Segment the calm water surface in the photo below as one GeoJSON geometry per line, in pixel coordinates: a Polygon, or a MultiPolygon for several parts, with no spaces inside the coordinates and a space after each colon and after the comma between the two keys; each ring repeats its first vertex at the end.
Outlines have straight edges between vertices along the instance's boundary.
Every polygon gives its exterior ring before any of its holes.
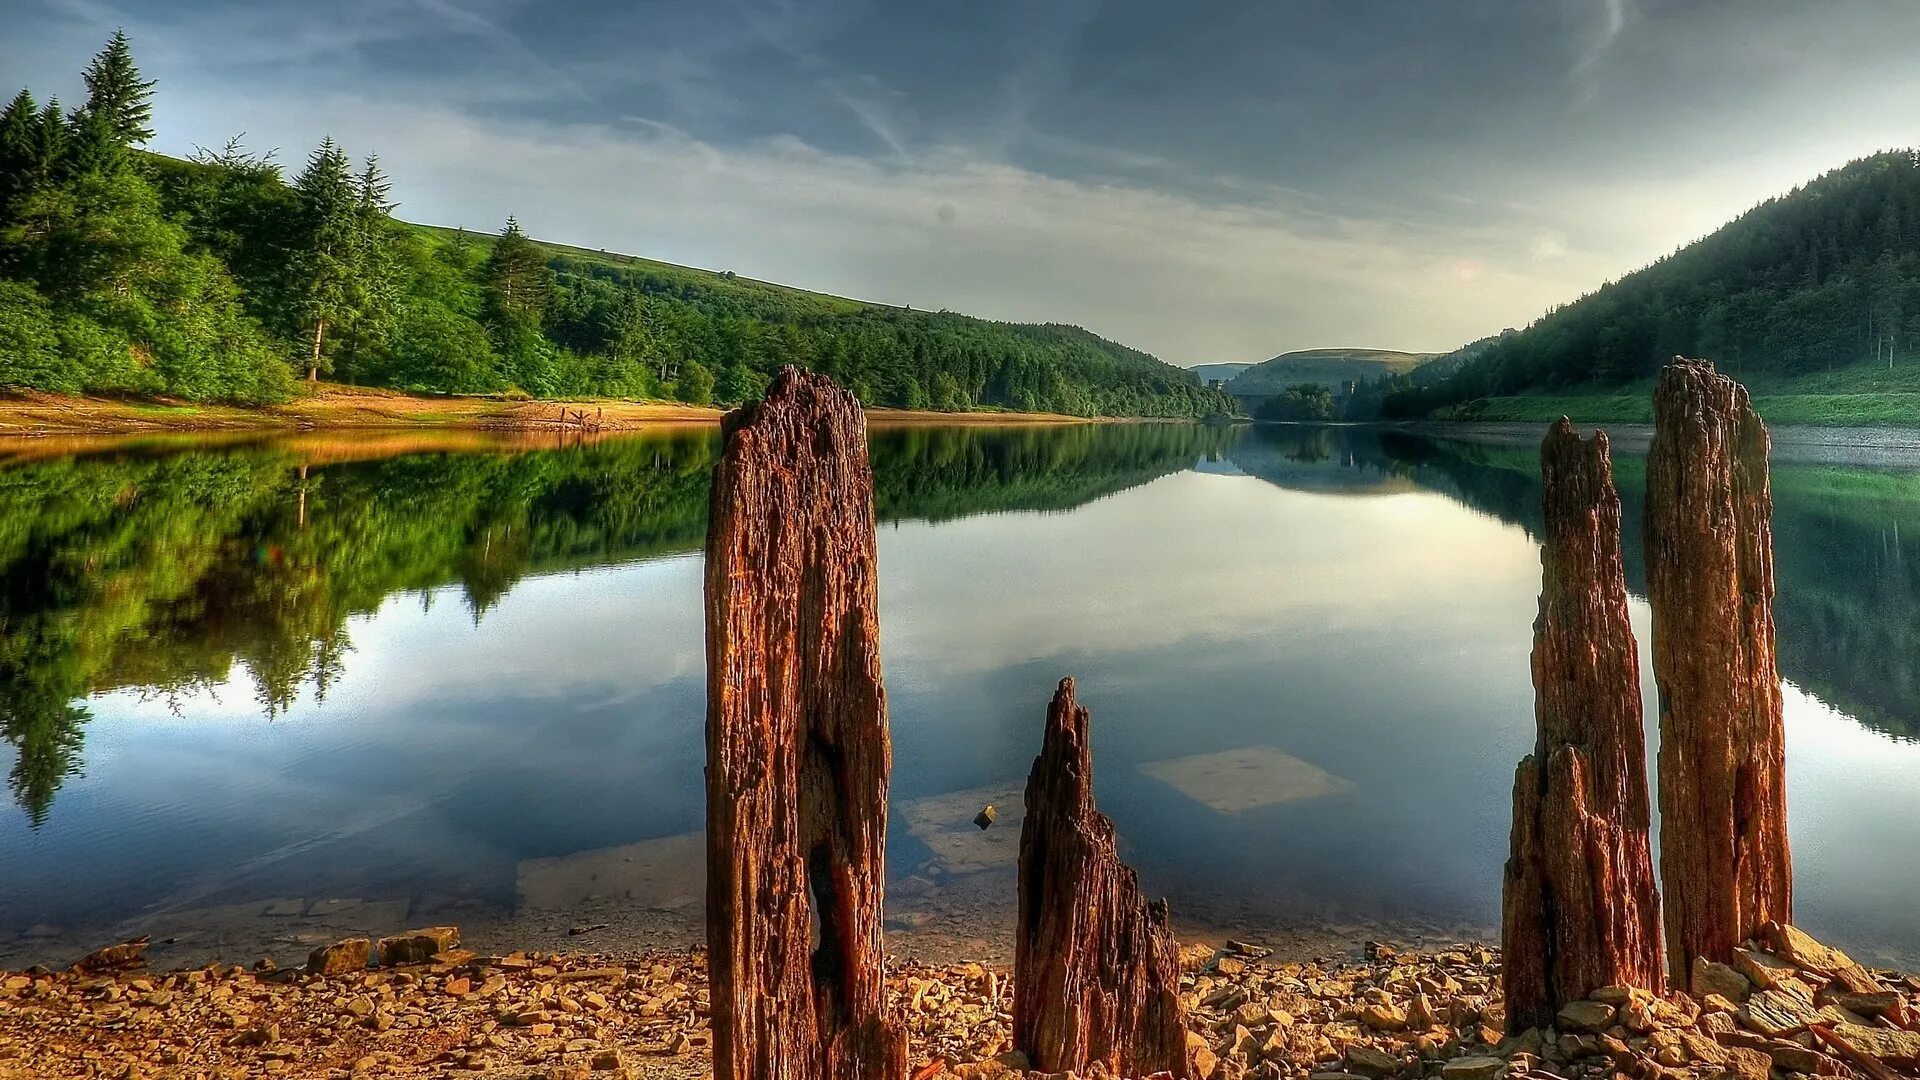
{"type": "MultiPolygon", "coordinates": [[[[361,908],[395,924],[456,912],[572,914],[598,903],[698,916],[703,696],[700,553],[714,435],[703,431],[540,450],[478,444],[387,455],[356,440],[201,448],[139,447],[0,460],[0,704],[12,802],[0,810],[0,962],[127,928],[217,936],[221,918],[284,919],[322,937],[329,913],[361,908]]],[[[1055,680],[1073,674],[1094,717],[1098,793],[1145,880],[1190,926],[1490,933],[1497,920],[1513,768],[1533,740],[1527,657],[1539,584],[1537,456],[1530,450],[1361,429],[1155,427],[928,429],[875,434],[883,641],[896,751],[891,865],[901,926],[941,917],[943,895],[1009,910],[1019,795],[1055,680]],[[991,800],[1002,824],[980,835],[966,821],[991,800]]],[[[1920,640],[1920,459],[1872,468],[1782,460],[1775,471],[1781,669],[1786,688],[1791,826],[1802,924],[1869,957],[1910,964],[1920,957],[1920,640]]],[[[1641,461],[1621,456],[1631,588],[1641,596],[1641,461]]]]}

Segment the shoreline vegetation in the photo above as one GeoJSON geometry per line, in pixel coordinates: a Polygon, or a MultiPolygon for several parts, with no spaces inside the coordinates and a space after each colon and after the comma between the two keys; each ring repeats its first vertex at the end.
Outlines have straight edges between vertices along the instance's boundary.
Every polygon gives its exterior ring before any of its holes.
{"type": "MultiPolygon", "coordinates": [[[[40,391],[0,392],[0,441],[28,438],[250,432],[294,432],[338,430],[543,432],[593,434],[718,424],[727,408],[671,401],[586,398],[536,399],[502,395],[431,395],[323,383],[278,403],[254,405],[197,402],[174,398],[84,396],[40,391]]],[[[867,411],[874,426],[918,424],[1069,424],[1131,418],[1094,418],[1047,412],[1027,412],[987,408],[961,412],[875,406],[867,411]]]]}

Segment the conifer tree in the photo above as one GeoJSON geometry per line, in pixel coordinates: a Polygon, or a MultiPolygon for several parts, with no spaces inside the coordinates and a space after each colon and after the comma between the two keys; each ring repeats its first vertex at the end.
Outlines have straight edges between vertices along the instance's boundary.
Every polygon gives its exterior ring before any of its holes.
{"type": "Polygon", "coordinates": [[[355,181],[353,268],[356,287],[354,314],[341,339],[342,351],[348,358],[348,373],[356,380],[363,376],[378,376],[378,368],[386,363],[400,303],[402,271],[396,231],[390,215],[394,205],[390,197],[391,184],[373,155],[368,157],[355,181]]]}
{"type": "Polygon", "coordinates": [[[0,113],[0,225],[9,220],[8,213],[15,197],[24,189],[26,176],[36,160],[38,143],[38,107],[29,90],[22,89],[0,113]]]}
{"type": "Polygon", "coordinates": [[[143,79],[133,60],[125,32],[117,30],[105,48],[95,56],[83,76],[89,95],[83,113],[98,118],[117,144],[124,147],[142,145],[155,134],[150,127],[154,81],[143,79]]]}
{"type": "Polygon", "coordinates": [[[363,170],[356,182],[360,211],[370,221],[387,218],[396,206],[390,199],[391,182],[379,168],[377,155],[369,155],[365,161],[363,170]]]}
{"type": "Polygon", "coordinates": [[[358,264],[360,196],[345,153],[328,136],[309,158],[307,165],[295,182],[301,213],[299,242],[293,258],[294,291],[298,299],[307,354],[307,376],[311,383],[330,365],[325,349],[327,333],[354,319],[358,306],[359,277],[358,264]]]}
{"type": "Polygon", "coordinates": [[[499,321],[538,326],[545,314],[551,297],[551,275],[544,256],[537,247],[521,230],[516,219],[510,215],[483,270],[493,313],[499,321]]]}

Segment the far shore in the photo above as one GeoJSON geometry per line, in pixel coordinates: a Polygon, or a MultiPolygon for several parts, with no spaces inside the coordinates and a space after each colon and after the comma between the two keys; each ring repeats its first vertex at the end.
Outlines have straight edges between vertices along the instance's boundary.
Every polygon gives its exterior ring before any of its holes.
{"type": "MultiPolygon", "coordinates": [[[[202,403],[163,398],[109,398],[28,391],[0,394],[0,440],[16,438],[235,432],[293,432],[346,429],[420,432],[434,430],[588,434],[717,424],[727,409],[670,402],[615,400],[541,400],[486,396],[422,395],[322,383],[276,405],[250,406],[202,403]]],[[[1057,414],[983,411],[961,413],[877,408],[867,411],[875,427],[927,424],[1071,424],[1092,422],[1082,418],[1057,414]]]]}

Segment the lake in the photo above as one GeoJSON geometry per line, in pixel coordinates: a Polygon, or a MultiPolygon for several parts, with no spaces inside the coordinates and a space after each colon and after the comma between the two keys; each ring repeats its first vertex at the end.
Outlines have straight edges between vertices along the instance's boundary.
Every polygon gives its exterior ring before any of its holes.
{"type": "MultiPolygon", "coordinates": [[[[62,962],[116,934],[152,931],[155,963],[295,955],[338,934],[454,920],[501,948],[608,922],[580,943],[686,944],[699,936],[704,701],[700,550],[717,433],[693,428],[564,447],[475,434],[305,437],[275,441],[0,446],[0,712],[11,799],[0,811],[0,963],[62,962]]],[[[1514,765],[1534,742],[1528,659],[1539,585],[1539,488],[1534,438],[1482,441],[1386,429],[1146,425],[914,428],[875,432],[883,650],[895,745],[889,920],[902,947],[1006,955],[1022,789],[1055,682],[1072,674],[1092,715],[1098,797],[1150,892],[1170,897],[1180,928],[1317,950],[1375,937],[1420,941],[1496,936],[1514,765]],[[969,823],[986,802],[1001,812],[989,831],[969,823]]],[[[1800,924],[1865,959],[1913,965],[1920,953],[1920,542],[1920,453],[1857,454],[1783,439],[1774,470],[1780,668],[1786,685],[1790,817],[1800,924]]],[[[1646,658],[1641,457],[1617,449],[1634,620],[1646,658]]]]}

